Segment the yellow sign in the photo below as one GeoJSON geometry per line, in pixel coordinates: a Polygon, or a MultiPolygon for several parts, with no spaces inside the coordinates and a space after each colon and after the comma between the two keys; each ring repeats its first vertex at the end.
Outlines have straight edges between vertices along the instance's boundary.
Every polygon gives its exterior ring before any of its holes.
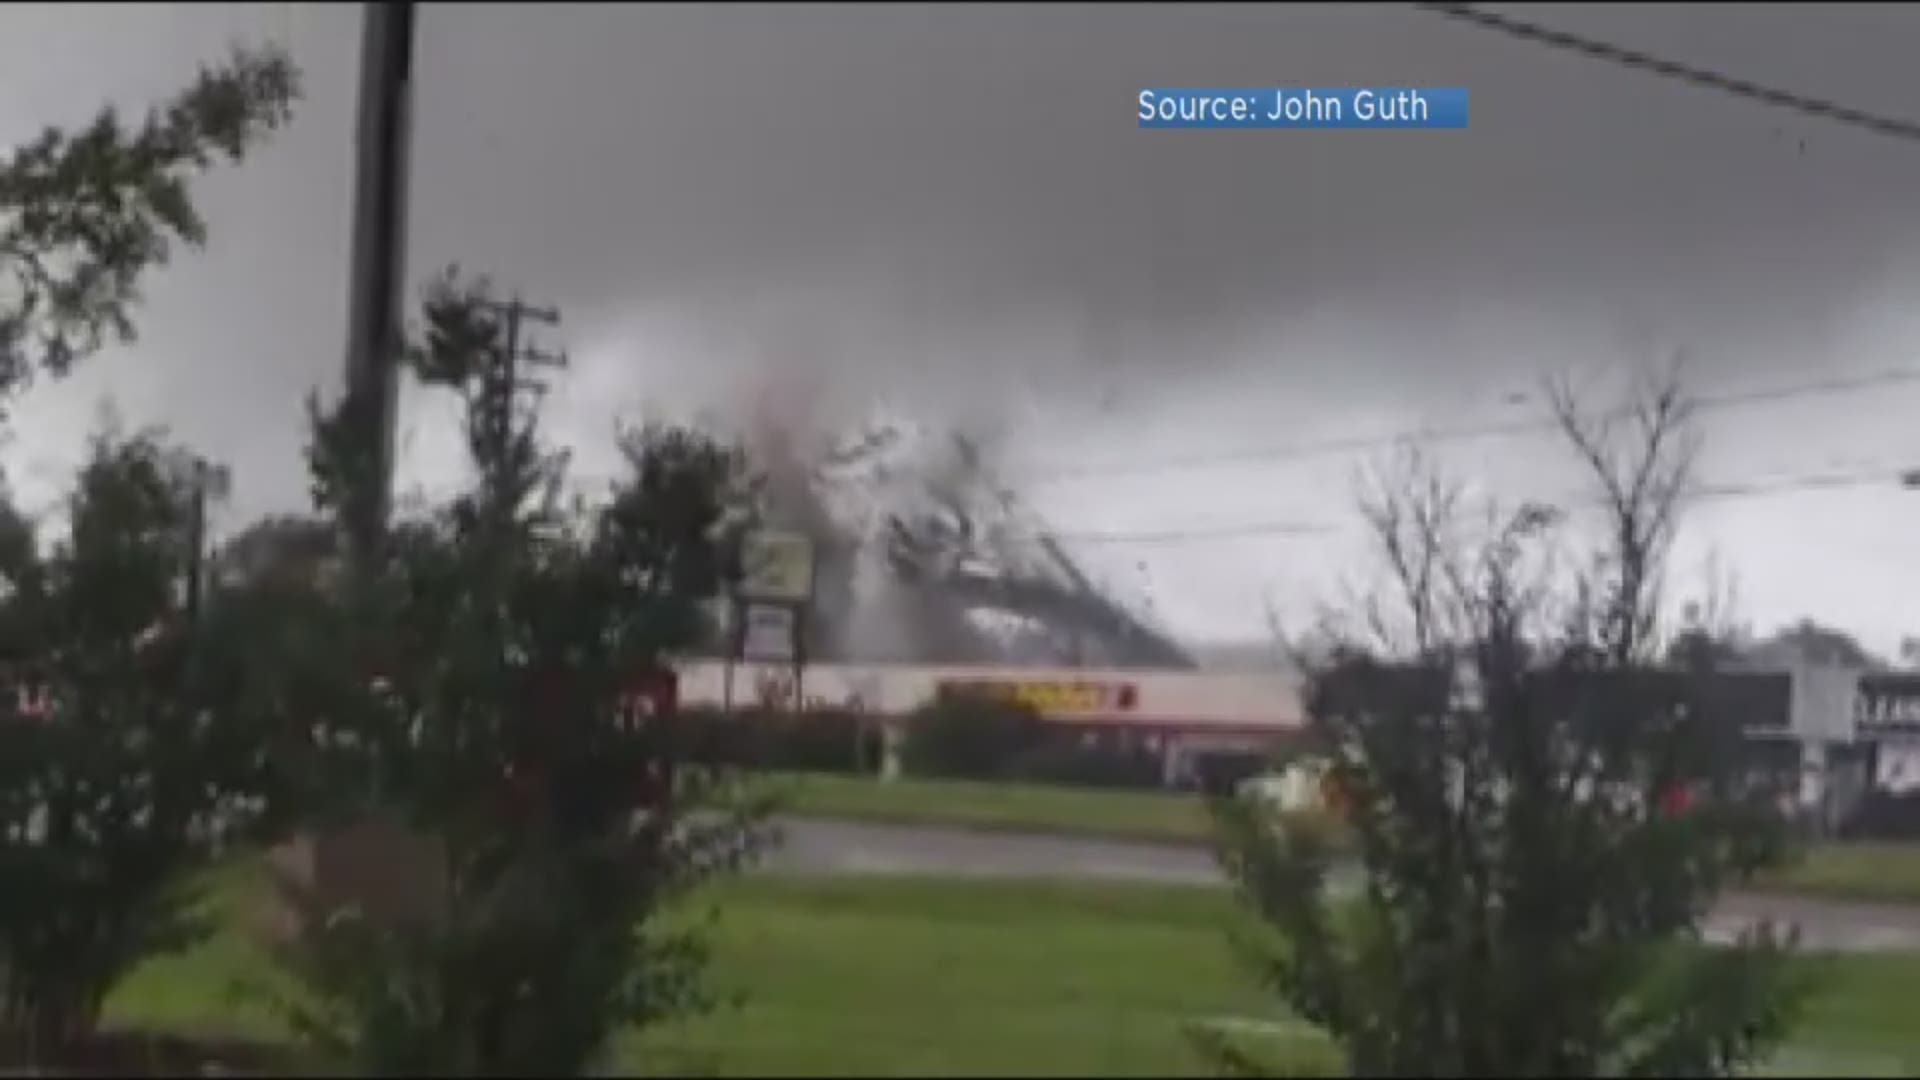
{"type": "Polygon", "coordinates": [[[942,694],[984,696],[1021,705],[1043,714],[1053,715],[1078,714],[1107,714],[1128,711],[1134,707],[1137,695],[1132,684],[1114,684],[1084,681],[1013,681],[957,680],[941,684],[942,694]]]}
{"type": "Polygon", "coordinates": [[[740,596],[748,601],[800,604],[812,599],[814,559],[811,541],[802,533],[777,530],[762,530],[750,534],[743,540],[740,596]]]}

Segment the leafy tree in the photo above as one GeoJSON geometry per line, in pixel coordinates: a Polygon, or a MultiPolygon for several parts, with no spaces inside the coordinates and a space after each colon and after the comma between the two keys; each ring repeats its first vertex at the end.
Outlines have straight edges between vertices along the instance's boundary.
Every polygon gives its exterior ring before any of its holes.
{"type": "Polygon", "coordinates": [[[339,534],[328,522],[317,518],[288,515],[273,515],[259,519],[226,540],[213,557],[214,579],[219,582],[235,586],[249,585],[271,580],[291,585],[309,584],[323,581],[338,553],[339,534]]]}
{"type": "MultiPolygon", "coordinates": [[[[765,807],[673,711],[635,709],[634,682],[699,634],[702,609],[734,571],[740,457],[691,430],[629,430],[621,442],[629,469],[606,506],[567,508],[556,495],[566,458],[544,446],[524,388],[515,378],[489,283],[450,272],[427,292],[423,339],[409,356],[417,377],[463,398],[475,483],[447,505],[397,522],[365,589],[311,588],[308,601],[333,605],[338,637],[324,657],[335,692],[282,725],[313,733],[319,768],[341,812],[397,818],[427,843],[445,884],[413,912],[329,910],[322,897],[304,897],[308,931],[284,956],[309,993],[288,1008],[301,1029],[339,1060],[373,1072],[578,1074],[593,1066],[616,1031],[705,1003],[696,983],[703,955],[698,934],[662,925],[664,907],[692,886],[736,866],[757,848],[765,807]]],[[[321,510],[336,515],[362,478],[327,439],[341,411],[319,415],[312,458],[321,510]]]]}
{"type": "Polygon", "coordinates": [[[139,301],[142,276],[168,262],[176,242],[198,247],[206,241],[206,224],[193,202],[189,183],[223,157],[236,163],[289,118],[300,88],[297,70],[282,50],[236,50],[223,66],[202,69],[191,85],[132,125],[113,106],[103,107],[83,130],[70,132],[50,127],[0,160],[0,405],[41,370],[57,377],[112,338],[134,340],[133,308],[139,301]]]}
{"type": "Polygon", "coordinates": [[[18,697],[0,711],[0,1035],[32,1060],[59,1059],[92,1034],[105,993],[136,964],[157,952],[190,944],[206,929],[197,922],[191,873],[206,866],[254,811],[256,757],[247,733],[230,725],[210,674],[216,666],[183,601],[192,511],[171,451],[156,435],[98,436],[72,497],[68,535],[43,557],[18,514],[6,514],[0,575],[8,586],[0,603],[0,656],[13,691],[25,690],[35,709],[22,716],[18,697]]]}
{"type": "MultiPolygon", "coordinates": [[[[1701,923],[1720,887],[1784,857],[1784,832],[1770,804],[1748,800],[1725,764],[1740,729],[1706,670],[1657,666],[1659,578],[1692,458],[1687,401],[1671,377],[1649,384],[1610,425],[1581,412],[1563,386],[1554,395],[1563,430],[1596,481],[1605,529],[1600,543],[1568,571],[1563,511],[1531,503],[1473,526],[1459,489],[1417,456],[1365,503],[1368,519],[1392,573],[1396,603],[1363,604],[1364,632],[1331,625],[1330,648],[1308,661],[1311,750],[1328,766],[1358,855],[1359,895],[1329,895],[1333,854],[1324,831],[1249,802],[1219,803],[1219,857],[1248,905],[1272,934],[1248,939],[1248,955],[1293,1011],[1330,1034],[1356,1075],[1441,1076],[1727,1075],[1752,1062],[1780,1039],[1806,986],[1784,939],[1762,926],[1725,949],[1701,943],[1701,923]]],[[[1256,1073],[1267,1069],[1216,1032],[1200,1038],[1223,1068],[1256,1073]]]]}
{"type": "MultiPolygon", "coordinates": [[[[68,538],[51,554],[40,551],[31,522],[0,497],[0,851],[0,1036],[32,1057],[57,1056],[91,1033],[106,988],[146,954],[190,939],[195,930],[182,880],[245,815],[227,796],[246,770],[244,742],[217,720],[202,639],[186,618],[181,571],[194,531],[175,467],[182,458],[155,435],[101,435],[73,497],[68,538]]],[[[146,272],[168,263],[174,244],[202,245],[207,229],[191,198],[190,182],[222,157],[237,162],[288,119],[299,88],[297,71],[282,51],[238,51],[133,125],[109,106],[78,132],[51,128],[0,159],[0,409],[40,371],[59,377],[111,337],[133,340],[133,313],[146,272]]]]}

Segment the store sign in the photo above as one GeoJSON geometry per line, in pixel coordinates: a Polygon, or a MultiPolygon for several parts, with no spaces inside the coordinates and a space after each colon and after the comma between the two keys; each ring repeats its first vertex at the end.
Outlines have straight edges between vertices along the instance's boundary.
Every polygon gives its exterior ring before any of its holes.
{"type": "Polygon", "coordinates": [[[1861,677],[1854,701],[1854,718],[1858,732],[1863,735],[1884,735],[1893,734],[1920,735],[1920,676],[1899,674],[1868,674],[1861,677]]]}
{"type": "Polygon", "coordinates": [[[942,698],[963,697],[986,698],[1025,706],[1045,715],[1106,715],[1131,711],[1137,706],[1138,690],[1133,684],[1095,681],[965,679],[944,681],[937,689],[942,698]]]}
{"type": "Polygon", "coordinates": [[[814,550],[811,541],[802,533],[768,529],[752,533],[744,538],[741,554],[741,578],[738,590],[740,598],[750,601],[803,605],[813,597],[814,550]]]}
{"type": "Polygon", "coordinates": [[[745,605],[742,612],[740,657],[750,661],[791,662],[797,654],[798,623],[796,610],[791,606],[758,603],[745,605]]]}

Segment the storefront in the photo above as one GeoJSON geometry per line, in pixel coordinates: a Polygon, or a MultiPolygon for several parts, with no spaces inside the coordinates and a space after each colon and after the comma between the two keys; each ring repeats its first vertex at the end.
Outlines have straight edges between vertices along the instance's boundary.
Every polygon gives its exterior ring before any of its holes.
{"type": "Polygon", "coordinates": [[[1296,682],[1284,674],[962,665],[860,664],[775,665],[697,660],[678,665],[681,700],[690,705],[747,707],[814,712],[842,711],[872,717],[877,726],[890,727],[925,704],[953,694],[983,695],[1027,706],[1064,736],[1120,752],[1157,757],[1161,783],[1193,783],[1222,763],[1243,762],[1246,768],[1257,768],[1304,722],[1296,682]]]}
{"type": "Polygon", "coordinates": [[[1851,718],[1855,733],[1855,752],[1859,759],[1860,790],[1844,822],[1847,832],[1864,836],[1920,838],[1920,673],[1866,673],[1859,676],[1852,703],[1851,718]]]}

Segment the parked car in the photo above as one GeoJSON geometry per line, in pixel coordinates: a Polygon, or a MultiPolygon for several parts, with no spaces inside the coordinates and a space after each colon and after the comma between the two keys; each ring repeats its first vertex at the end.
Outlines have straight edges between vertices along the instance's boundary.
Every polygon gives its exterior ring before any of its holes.
{"type": "Polygon", "coordinates": [[[1339,800],[1324,762],[1312,759],[1298,759],[1277,770],[1271,770],[1242,780],[1235,788],[1236,794],[1260,800],[1284,812],[1337,811],[1339,800]]]}

